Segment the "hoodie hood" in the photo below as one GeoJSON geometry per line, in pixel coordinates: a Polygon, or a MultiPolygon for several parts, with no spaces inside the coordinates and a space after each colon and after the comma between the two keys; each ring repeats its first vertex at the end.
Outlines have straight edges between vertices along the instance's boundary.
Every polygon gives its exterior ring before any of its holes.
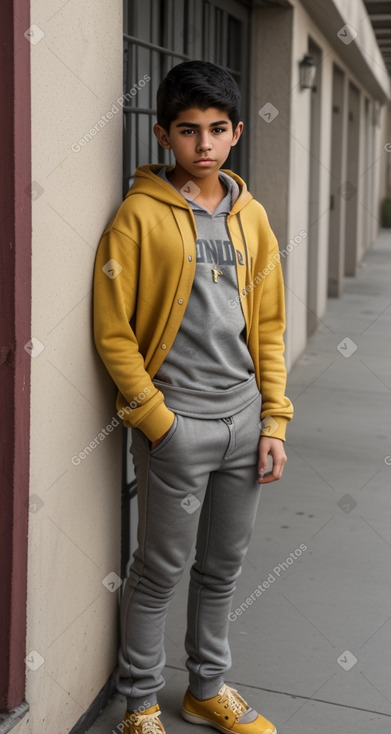
{"type": "MultiPolygon", "coordinates": [[[[164,167],[168,171],[173,170],[174,166],[165,166],[161,164],[153,164],[140,166],[136,169],[134,181],[127,193],[125,199],[135,194],[143,194],[156,199],[171,206],[176,206],[181,208],[188,209],[189,205],[182,195],[178,192],[168,183],[155,174],[164,167]]],[[[238,184],[240,191],[239,195],[231,210],[231,214],[237,213],[253,199],[244,181],[238,175],[227,169],[221,169],[221,172],[229,176],[238,184]]]]}

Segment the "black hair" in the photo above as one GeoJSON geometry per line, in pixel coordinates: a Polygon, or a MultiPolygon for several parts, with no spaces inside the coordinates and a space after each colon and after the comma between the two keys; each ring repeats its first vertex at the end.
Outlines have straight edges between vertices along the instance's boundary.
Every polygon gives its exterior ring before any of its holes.
{"type": "Polygon", "coordinates": [[[227,70],[210,62],[194,60],[181,63],[173,67],[159,85],[157,93],[157,122],[168,132],[172,121],[176,119],[180,111],[196,107],[204,111],[209,107],[215,107],[225,111],[232,123],[234,131],[240,119],[240,93],[237,83],[227,70]]]}

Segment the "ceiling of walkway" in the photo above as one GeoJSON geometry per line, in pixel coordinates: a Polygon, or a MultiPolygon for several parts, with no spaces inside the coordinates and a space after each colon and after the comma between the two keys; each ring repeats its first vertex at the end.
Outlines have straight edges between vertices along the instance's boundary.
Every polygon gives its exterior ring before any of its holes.
{"type": "Polygon", "coordinates": [[[389,74],[391,75],[391,4],[390,0],[364,0],[365,5],[375,33],[379,47],[389,74]]]}
{"type": "MultiPolygon", "coordinates": [[[[365,6],[370,20],[374,30],[378,45],[383,56],[386,68],[391,77],[391,0],[362,0],[365,6]]],[[[310,14],[321,23],[323,29],[324,17],[322,14],[322,2],[325,0],[300,0],[304,5],[310,14]]],[[[266,6],[290,6],[289,0],[251,0],[254,4],[266,6]]]]}

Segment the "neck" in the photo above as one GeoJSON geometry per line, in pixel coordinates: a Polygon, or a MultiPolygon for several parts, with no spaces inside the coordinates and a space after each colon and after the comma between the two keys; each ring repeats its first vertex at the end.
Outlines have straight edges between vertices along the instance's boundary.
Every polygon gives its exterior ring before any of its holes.
{"type": "MultiPolygon", "coordinates": [[[[193,176],[191,180],[199,187],[202,197],[207,198],[212,198],[215,196],[225,192],[224,186],[222,185],[218,175],[218,170],[206,178],[193,176]]],[[[189,181],[189,174],[183,169],[177,166],[173,170],[167,173],[167,177],[172,185],[179,190],[189,181]]]]}

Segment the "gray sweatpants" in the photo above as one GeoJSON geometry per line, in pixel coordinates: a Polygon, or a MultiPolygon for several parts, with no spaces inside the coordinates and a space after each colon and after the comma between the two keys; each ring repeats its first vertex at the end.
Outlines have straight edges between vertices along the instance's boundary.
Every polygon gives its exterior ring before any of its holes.
{"type": "Polygon", "coordinates": [[[229,614],[233,595],[254,524],[261,486],[257,482],[257,470],[261,397],[258,393],[253,401],[244,409],[230,417],[217,419],[199,419],[177,414],[169,433],[157,447],[151,450],[149,441],[141,431],[133,430],[132,451],[137,482],[139,515],[138,547],[125,584],[121,607],[121,638],[118,690],[127,696],[128,710],[136,710],[147,701],[153,706],[157,701],[156,692],[164,686],[162,671],[165,663],[164,632],[167,609],[196,537],[196,557],[190,575],[185,646],[188,657],[186,664],[190,675],[189,689],[197,699],[206,699],[216,695],[223,682],[224,672],[232,665],[228,639],[229,614]]]}

